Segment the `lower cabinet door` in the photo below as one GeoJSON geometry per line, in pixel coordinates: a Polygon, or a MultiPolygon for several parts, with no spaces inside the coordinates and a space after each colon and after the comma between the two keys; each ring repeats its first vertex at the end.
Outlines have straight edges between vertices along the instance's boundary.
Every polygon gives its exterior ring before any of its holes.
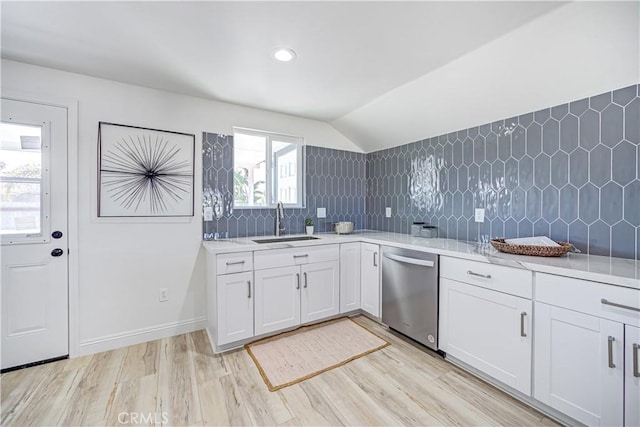
{"type": "Polygon", "coordinates": [[[255,334],[259,335],[280,330],[300,324],[300,297],[302,277],[298,266],[291,266],[271,269],[260,270],[254,271],[255,285],[255,334]]]}
{"type": "Polygon", "coordinates": [[[361,307],[361,279],[360,262],[361,264],[360,254],[361,242],[354,242],[352,243],[345,243],[340,245],[340,312],[344,313],[362,308],[361,307]]]}
{"type": "MultiPolygon", "coordinates": [[[[623,324],[562,308],[535,302],[535,342],[534,397],[538,400],[586,425],[593,426],[623,426],[623,378],[624,364],[623,360],[624,330],[623,324]]],[[[638,405],[637,399],[635,403],[636,409],[638,405]]]]}
{"type": "Polygon", "coordinates": [[[640,426],[640,328],[628,325],[625,325],[625,386],[625,407],[624,425],[628,427],[635,426],[640,426]]]}
{"type": "Polygon", "coordinates": [[[369,243],[361,243],[361,309],[375,317],[381,318],[380,297],[380,248],[378,245],[369,243]]]}
{"type": "Polygon", "coordinates": [[[532,343],[531,330],[532,301],[526,299],[447,279],[440,278],[440,313],[439,348],[452,356],[507,385],[527,395],[531,395],[531,347],[532,343]]]}
{"type": "Polygon", "coordinates": [[[302,281],[301,322],[304,323],[322,319],[338,314],[340,310],[340,276],[339,271],[340,267],[338,261],[323,262],[305,265],[301,267],[302,281]]]}
{"type": "Polygon", "coordinates": [[[216,280],[217,288],[216,294],[217,312],[217,344],[221,345],[249,338],[254,336],[254,302],[253,279],[253,272],[240,273],[217,276],[216,280]]]}

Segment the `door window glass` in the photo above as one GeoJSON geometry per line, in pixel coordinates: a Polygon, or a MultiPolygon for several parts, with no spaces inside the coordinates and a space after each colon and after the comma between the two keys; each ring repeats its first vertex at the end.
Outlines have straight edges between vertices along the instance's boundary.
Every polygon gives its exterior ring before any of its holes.
{"type": "Polygon", "coordinates": [[[33,237],[42,235],[42,127],[1,122],[0,127],[0,235],[4,236],[13,235],[21,235],[25,237],[33,237]]]}

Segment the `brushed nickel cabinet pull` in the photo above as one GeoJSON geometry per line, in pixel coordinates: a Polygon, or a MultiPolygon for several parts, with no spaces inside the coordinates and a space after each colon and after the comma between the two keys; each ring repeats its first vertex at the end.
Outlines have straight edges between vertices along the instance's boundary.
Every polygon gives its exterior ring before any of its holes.
{"type": "Polygon", "coordinates": [[[377,259],[377,252],[374,252],[373,255],[373,266],[378,266],[377,259]]]}
{"type": "Polygon", "coordinates": [[[527,335],[525,331],[525,320],[526,312],[521,312],[520,319],[520,333],[521,337],[526,337],[527,335]]]}
{"type": "Polygon", "coordinates": [[[490,279],[492,276],[490,274],[484,275],[485,274],[476,273],[468,269],[467,274],[470,275],[483,278],[490,279]]]}
{"type": "Polygon", "coordinates": [[[296,274],[297,280],[297,284],[296,289],[300,289],[300,274],[298,273],[296,274]]]}
{"type": "Polygon", "coordinates": [[[251,296],[251,281],[247,281],[248,289],[248,298],[251,298],[252,294],[251,296]]]}
{"type": "Polygon", "coordinates": [[[611,368],[615,368],[616,366],[613,362],[613,343],[616,339],[612,336],[608,336],[608,367],[611,368]]]}
{"type": "Polygon", "coordinates": [[[226,262],[226,265],[229,266],[233,265],[244,264],[245,262],[245,260],[241,260],[243,261],[230,262],[226,262]]]}
{"type": "Polygon", "coordinates": [[[634,343],[633,346],[633,376],[639,378],[640,378],[640,374],[638,366],[639,363],[638,358],[638,352],[639,344],[634,343]]]}
{"type": "Polygon", "coordinates": [[[293,258],[304,258],[309,256],[308,254],[305,254],[301,255],[293,255],[293,258]]]}
{"type": "Polygon", "coordinates": [[[613,302],[611,302],[604,298],[602,298],[601,301],[602,304],[613,306],[620,308],[636,311],[640,312],[640,308],[625,305],[613,302]]]}
{"type": "Polygon", "coordinates": [[[303,273],[304,279],[304,288],[307,288],[308,286],[307,273],[305,272],[303,273]]]}

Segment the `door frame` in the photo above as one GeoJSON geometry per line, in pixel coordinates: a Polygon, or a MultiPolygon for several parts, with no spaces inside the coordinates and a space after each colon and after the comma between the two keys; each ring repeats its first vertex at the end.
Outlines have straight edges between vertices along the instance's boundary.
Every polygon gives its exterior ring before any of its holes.
{"type": "Polygon", "coordinates": [[[79,353],[80,332],[79,327],[79,291],[78,238],[79,225],[78,180],[78,99],[69,98],[46,94],[39,94],[0,87],[0,96],[6,99],[63,108],[67,109],[67,188],[68,198],[67,205],[68,217],[67,232],[69,252],[68,257],[68,320],[69,358],[77,357],[79,353]]]}

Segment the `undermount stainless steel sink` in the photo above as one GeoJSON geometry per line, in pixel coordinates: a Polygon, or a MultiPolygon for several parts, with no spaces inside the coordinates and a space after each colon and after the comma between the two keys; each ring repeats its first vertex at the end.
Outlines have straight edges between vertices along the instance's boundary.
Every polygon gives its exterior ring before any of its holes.
{"type": "Polygon", "coordinates": [[[297,236],[295,237],[282,237],[267,239],[258,239],[252,241],[260,244],[273,243],[290,242],[316,240],[320,238],[312,236],[297,236]]]}

